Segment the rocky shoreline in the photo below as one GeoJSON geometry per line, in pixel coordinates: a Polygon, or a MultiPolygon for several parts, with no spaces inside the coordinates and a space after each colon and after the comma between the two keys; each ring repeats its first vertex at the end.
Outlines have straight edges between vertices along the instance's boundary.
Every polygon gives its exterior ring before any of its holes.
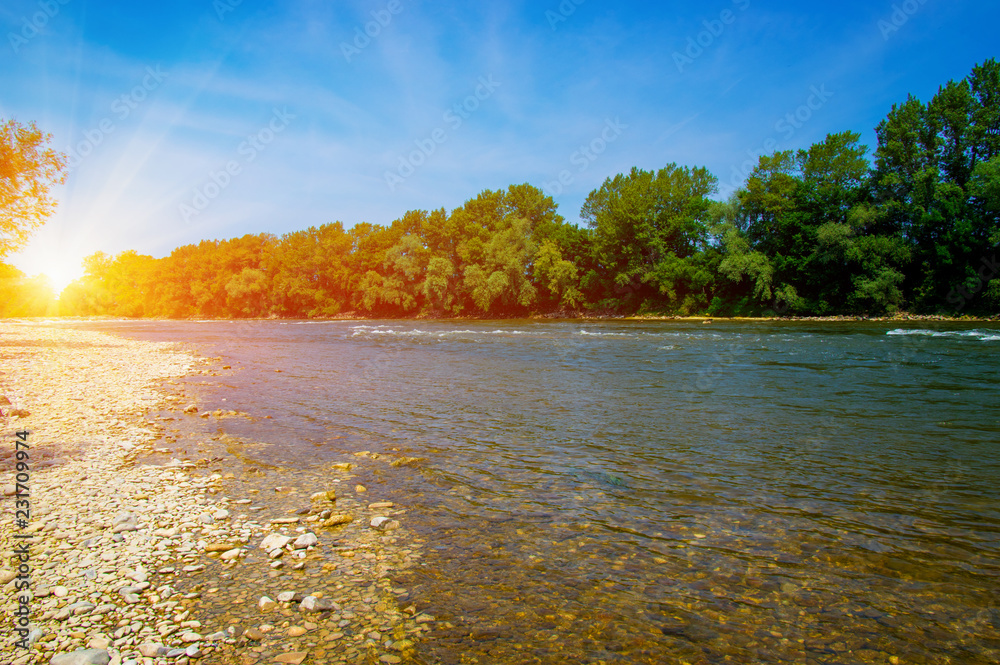
{"type": "Polygon", "coordinates": [[[959,323],[995,322],[1000,321],[1000,315],[995,315],[983,317],[969,316],[924,315],[900,313],[895,315],[877,316],[847,315],[813,316],[730,317],[720,316],[672,316],[640,315],[621,317],[627,320],[656,321],[707,321],[716,320],[722,322],[728,321],[737,322],[823,322],[828,323],[851,322],[864,322],[868,323],[877,322],[926,322],[959,323]]]}
{"type": "Polygon", "coordinates": [[[358,465],[407,464],[364,452],[296,481],[223,455],[239,443],[221,435],[194,443],[223,453],[198,459],[174,456],[169,447],[181,422],[204,423],[238,413],[202,413],[169,386],[190,375],[219,373],[216,359],[203,359],[172,344],[135,341],[37,322],[0,324],[0,389],[4,424],[0,458],[3,485],[0,578],[2,589],[0,662],[16,665],[139,665],[346,662],[400,663],[412,661],[419,638],[432,627],[435,618],[420,612],[403,589],[393,587],[389,574],[421,563],[421,543],[400,524],[406,512],[355,482],[358,465]],[[28,494],[14,497],[15,431],[27,431],[30,456],[28,494]],[[19,590],[18,559],[9,555],[27,542],[31,592],[19,590]],[[17,634],[17,611],[25,605],[30,613],[29,634],[17,634]],[[17,499],[30,502],[30,518],[16,523],[17,499]]]}
{"type": "MultiPolygon", "coordinates": [[[[801,316],[786,315],[762,316],[677,315],[593,313],[580,311],[564,311],[504,316],[442,316],[433,315],[397,318],[371,317],[353,311],[327,317],[313,317],[309,321],[354,321],[361,322],[386,320],[393,321],[479,321],[532,319],[536,320],[591,321],[681,321],[700,322],[706,320],[740,322],[827,322],[831,323],[848,322],[902,322],[983,323],[1000,322],[1000,314],[978,316],[970,315],[914,314],[903,312],[887,315],[853,315],[801,316]]],[[[93,316],[89,317],[63,317],[51,319],[23,319],[27,321],[50,322],[140,320],[149,321],[172,321],[185,319],[162,319],[158,318],[122,319],[116,317],[93,316]]],[[[261,318],[234,319],[241,321],[299,320],[271,317],[261,318]]],[[[219,320],[235,320],[220,318],[219,320]]]]}

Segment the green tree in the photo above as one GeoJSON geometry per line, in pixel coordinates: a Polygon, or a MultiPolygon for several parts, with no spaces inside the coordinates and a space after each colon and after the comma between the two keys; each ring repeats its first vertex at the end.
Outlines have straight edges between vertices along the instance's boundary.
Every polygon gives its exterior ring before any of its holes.
{"type": "Polygon", "coordinates": [[[718,269],[732,283],[749,285],[738,290],[743,308],[760,307],[766,312],[828,314],[848,311],[885,313],[903,305],[902,272],[909,255],[891,223],[886,223],[885,213],[872,207],[867,147],[859,143],[860,135],[850,131],[828,135],[823,141],[799,151],[782,151],[761,158],[715,230],[723,256],[718,269]]]}
{"type": "Polygon", "coordinates": [[[285,317],[301,318],[336,315],[350,304],[352,277],[349,264],[353,241],[339,222],[286,234],[267,252],[264,262],[265,270],[271,281],[271,298],[274,314],[285,317]]]}
{"type": "MultiPolygon", "coordinates": [[[[155,315],[176,318],[194,317],[221,318],[248,315],[241,309],[232,310],[232,306],[243,307],[246,303],[238,299],[231,301],[227,287],[232,279],[248,268],[261,270],[278,239],[269,234],[247,234],[238,239],[203,241],[196,245],[188,245],[176,249],[158,264],[158,277],[154,284],[150,299],[155,315]]],[[[262,311],[253,315],[264,316],[268,313],[262,311]]]]}
{"type": "Polygon", "coordinates": [[[269,295],[270,291],[268,279],[264,271],[258,268],[244,267],[240,273],[233,275],[226,284],[225,288],[228,298],[229,311],[241,316],[252,317],[262,317],[268,313],[269,295]]]}
{"type": "Polygon", "coordinates": [[[910,292],[916,309],[926,311],[952,308],[954,289],[970,280],[979,280],[977,273],[981,257],[998,239],[997,215],[990,202],[990,165],[1000,153],[1000,64],[992,59],[974,67],[967,79],[947,82],[926,105],[911,96],[904,105],[894,107],[876,130],[878,140],[873,190],[880,214],[888,225],[897,228],[910,251],[912,264],[907,272],[904,288],[910,292]]]}
{"type": "Polygon", "coordinates": [[[484,242],[475,237],[469,243],[466,256],[463,285],[476,308],[482,313],[501,312],[529,308],[536,300],[537,291],[528,272],[528,266],[533,261],[536,248],[531,240],[530,219],[510,216],[496,225],[505,227],[496,229],[484,242]]]}
{"type": "Polygon", "coordinates": [[[29,317],[44,317],[56,315],[53,289],[47,278],[41,275],[31,278],[27,277],[23,272],[12,266],[0,262],[0,318],[29,317]]]}
{"type": "Polygon", "coordinates": [[[102,252],[96,252],[83,260],[86,275],[68,287],[60,297],[59,304],[61,314],[78,316],[101,315],[131,317],[155,316],[154,305],[151,298],[156,277],[157,261],[150,256],[140,255],[132,249],[112,257],[102,252]]]}
{"type": "Polygon", "coordinates": [[[537,284],[548,291],[548,299],[559,307],[564,308],[575,309],[584,303],[584,296],[578,288],[580,281],[579,271],[576,265],[571,261],[563,258],[562,252],[556,242],[547,239],[540,247],[534,262],[534,278],[537,284]]]}
{"type": "Polygon", "coordinates": [[[984,223],[990,231],[988,243],[994,246],[1000,243],[1000,154],[987,161],[981,161],[975,166],[968,190],[973,198],[973,204],[984,223]]]}
{"type": "Polygon", "coordinates": [[[51,186],[65,182],[66,157],[45,146],[51,139],[51,134],[43,134],[33,122],[26,126],[12,119],[0,123],[0,258],[23,247],[33,230],[42,224],[55,210],[56,202],[51,196],[51,186]]]}
{"type": "Polygon", "coordinates": [[[564,219],[558,214],[555,202],[537,188],[527,184],[509,186],[506,190],[486,190],[453,211],[449,219],[449,228],[458,240],[452,253],[435,264],[436,284],[442,285],[440,277],[449,265],[459,277],[454,307],[477,311],[483,314],[523,314],[547,299],[552,285],[552,269],[560,271],[556,283],[559,303],[567,292],[574,301],[576,267],[571,261],[560,256],[554,265],[551,261],[551,252],[543,262],[543,271],[538,271],[539,248],[550,242],[557,250],[559,238],[567,236],[564,219]]]}
{"type": "Polygon", "coordinates": [[[733,193],[726,202],[715,202],[708,214],[712,220],[711,232],[715,239],[715,245],[722,256],[717,270],[734,285],[740,285],[726,291],[725,296],[729,303],[716,302],[716,311],[723,309],[727,303],[729,311],[753,309],[751,303],[767,303],[773,300],[774,268],[767,254],[760,250],[752,248],[743,223],[745,218],[739,196],[733,193]]]}
{"type": "Polygon", "coordinates": [[[398,310],[412,307],[411,295],[402,292],[403,283],[397,279],[385,277],[386,270],[385,265],[387,255],[390,250],[403,236],[405,232],[404,226],[398,220],[388,227],[364,223],[356,225],[348,232],[353,241],[353,251],[350,257],[350,264],[352,276],[353,305],[365,312],[385,316],[395,316],[402,313],[398,310]]]}
{"type": "Polygon", "coordinates": [[[708,236],[708,212],[711,202],[708,197],[717,191],[717,178],[704,168],[688,168],[670,164],[655,173],[634,168],[628,175],[620,174],[605,181],[601,188],[590,193],[581,210],[581,216],[594,231],[593,241],[595,257],[617,303],[630,309],[641,306],[664,307],[682,311],[691,311],[708,305],[713,274],[703,271],[699,254],[706,248],[708,236]]]}

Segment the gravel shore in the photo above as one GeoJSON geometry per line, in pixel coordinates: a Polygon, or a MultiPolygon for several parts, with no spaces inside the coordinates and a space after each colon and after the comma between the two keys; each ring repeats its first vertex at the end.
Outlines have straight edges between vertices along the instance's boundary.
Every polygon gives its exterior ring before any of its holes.
{"type": "MultiPolygon", "coordinates": [[[[200,358],[172,344],[127,340],[105,334],[34,323],[0,323],[0,409],[4,412],[0,465],[2,470],[0,596],[0,663],[57,665],[184,665],[188,663],[412,663],[420,636],[430,630],[435,618],[419,612],[405,590],[391,586],[390,573],[419,564],[421,541],[410,536],[402,522],[406,512],[355,482],[356,466],[408,463],[361,452],[319,471],[291,479],[222,455],[197,459],[171,456],[169,427],[183,421],[197,425],[238,412],[206,414],[171,388],[182,376],[219,373],[213,359],[200,358]],[[16,431],[28,431],[27,481],[15,497],[16,431]],[[17,572],[23,561],[30,569],[28,590],[17,572]],[[30,612],[30,625],[19,634],[19,613],[30,612]]],[[[241,443],[223,435],[203,444],[223,451],[241,443]]]]}

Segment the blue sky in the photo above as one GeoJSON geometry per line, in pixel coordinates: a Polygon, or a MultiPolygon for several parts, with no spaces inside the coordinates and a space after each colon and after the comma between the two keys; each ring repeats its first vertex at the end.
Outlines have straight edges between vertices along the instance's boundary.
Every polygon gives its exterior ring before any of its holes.
{"type": "Polygon", "coordinates": [[[652,170],[670,163],[708,167],[720,180],[720,198],[735,189],[757,153],[808,146],[831,132],[855,130],[874,148],[874,125],[910,92],[926,102],[942,83],[966,76],[974,65],[997,55],[1000,6],[994,2],[874,2],[800,3],[735,0],[643,3],[594,0],[468,3],[397,0],[268,3],[251,0],[206,0],[169,3],[101,2],[81,0],[7,0],[0,8],[0,117],[34,122],[53,135],[53,148],[71,153],[73,166],[65,185],[58,188],[59,209],[25,251],[8,259],[30,275],[45,271],[63,282],[84,256],[99,250],[112,254],[129,249],[161,257],[179,245],[258,232],[283,233],[333,221],[387,224],[411,209],[455,208],[481,191],[528,181],[553,195],[564,218],[575,223],[586,196],[607,178],[636,166],[652,170]]]}

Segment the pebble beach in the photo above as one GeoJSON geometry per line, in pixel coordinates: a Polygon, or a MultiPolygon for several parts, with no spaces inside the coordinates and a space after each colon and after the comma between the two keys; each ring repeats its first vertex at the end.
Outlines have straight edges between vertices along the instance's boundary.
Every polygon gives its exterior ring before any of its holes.
{"type": "Polygon", "coordinates": [[[93,665],[183,665],[187,663],[415,663],[421,638],[437,624],[404,589],[393,585],[393,573],[421,564],[423,542],[406,529],[406,508],[380,499],[377,485],[362,485],[357,474],[366,469],[388,470],[411,460],[364,452],[344,453],[344,459],[306,474],[282,474],[281,469],[260,467],[238,453],[254,444],[213,433],[213,422],[226,417],[254,417],[239,411],[204,412],[186,391],[192,377],[224,375],[229,367],[172,344],[131,340],[39,322],[0,323],[0,409],[4,414],[0,466],[2,470],[0,596],[0,662],[12,664],[93,665]],[[28,467],[21,487],[15,486],[18,432],[27,432],[28,467]]]}

